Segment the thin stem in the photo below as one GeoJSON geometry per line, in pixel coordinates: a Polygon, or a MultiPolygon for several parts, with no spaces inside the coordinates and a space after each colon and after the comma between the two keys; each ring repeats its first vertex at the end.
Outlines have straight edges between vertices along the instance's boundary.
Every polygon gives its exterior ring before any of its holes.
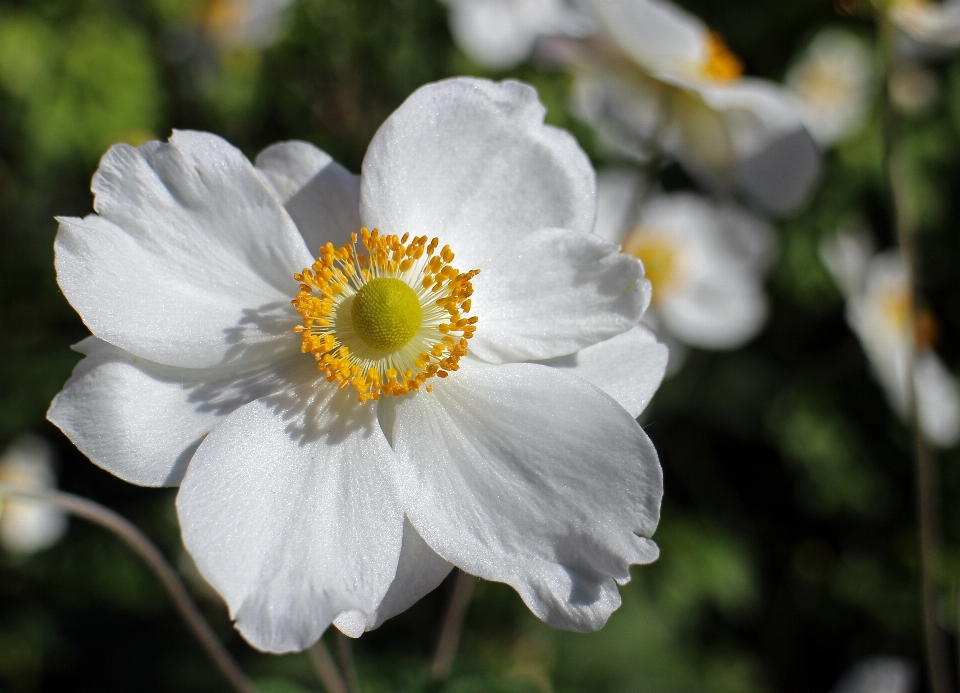
{"type": "Polygon", "coordinates": [[[477,578],[458,569],[453,590],[443,624],[431,667],[431,674],[434,679],[441,680],[449,676],[458,647],[467,611],[477,583],[477,578]]]}
{"type": "Polygon", "coordinates": [[[348,693],[358,693],[360,689],[359,686],[359,680],[353,655],[352,644],[352,640],[339,631],[336,631],[338,657],[341,668],[345,675],[346,688],[348,693]]]}
{"type": "Polygon", "coordinates": [[[308,649],[308,654],[319,678],[328,693],[349,693],[347,685],[340,673],[327,647],[321,638],[308,649]]]}
{"type": "Polygon", "coordinates": [[[47,503],[101,526],[117,535],[145,561],[167,591],[183,620],[199,641],[213,662],[238,693],[257,693],[257,690],[216,636],[193,602],[181,580],[159,550],[137,527],[114,511],[91,500],[63,492],[37,488],[30,488],[0,483],[0,497],[7,495],[30,498],[47,503]]]}
{"type": "Polygon", "coordinates": [[[932,693],[952,693],[949,658],[945,636],[937,621],[937,609],[940,597],[939,568],[941,556],[939,477],[936,458],[926,442],[920,427],[915,376],[917,356],[912,334],[916,316],[921,308],[920,271],[916,245],[916,228],[912,216],[907,213],[904,197],[905,187],[903,164],[894,146],[897,124],[889,96],[889,77],[894,60],[895,31],[881,8],[880,22],[884,49],[883,152],[897,240],[906,271],[910,296],[908,322],[911,337],[908,341],[907,383],[908,401],[908,419],[914,443],[920,548],[921,598],[923,626],[926,644],[928,671],[932,693]]]}

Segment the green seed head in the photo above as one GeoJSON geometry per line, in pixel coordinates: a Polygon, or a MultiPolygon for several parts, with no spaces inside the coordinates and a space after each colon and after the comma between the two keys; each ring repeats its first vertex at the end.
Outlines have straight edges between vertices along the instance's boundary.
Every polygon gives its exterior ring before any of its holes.
{"type": "Polygon", "coordinates": [[[366,344],[375,349],[385,352],[392,352],[406,345],[419,331],[422,321],[422,309],[416,293],[403,281],[393,278],[381,277],[372,280],[362,287],[352,302],[351,317],[354,330],[366,344]]]}

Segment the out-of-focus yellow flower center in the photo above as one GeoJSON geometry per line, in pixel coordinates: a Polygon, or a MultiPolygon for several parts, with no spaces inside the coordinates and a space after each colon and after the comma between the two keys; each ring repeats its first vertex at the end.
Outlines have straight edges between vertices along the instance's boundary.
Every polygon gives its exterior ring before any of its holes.
{"type": "Polygon", "coordinates": [[[678,250],[675,243],[656,231],[640,226],[628,235],[623,244],[623,251],[640,259],[644,266],[645,276],[652,284],[652,302],[656,303],[664,298],[677,283],[679,276],[678,250]]]}
{"type": "Polygon", "coordinates": [[[879,300],[883,314],[892,330],[900,334],[912,334],[915,348],[920,351],[931,348],[936,342],[939,335],[939,326],[933,314],[928,310],[924,309],[914,313],[909,292],[901,289],[889,289],[882,294],[879,300]],[[911,315],[913,324],[911,329],[911,315]]]}
{"type": "Polygon", "coordinates": [[[713,80],[727,82],[739,79],[743,72],[743,63],[727,46],[720,35],[713,31],[707,33],[707,58],[702,68],[703,76],[713,80]]]}
{"type": "Polygon", "coordinates": [[[207,0],[204,5],[202,20],[203,27],[211,36],[222,37],[228,36],[238,29],[247,18],[247,4],[236,0],[207,0]]]}
{"type": "Polygon", "coordinates": [[[363,228],[360,234],[366,254],[356,252],[357,235],[339,249],[328,243],[312,266],[293,276],[301,285],[297,296],[292,302],[304,321],[294,329],[302,335],[301,351],[313,354],[328,381],[356,388],[361,402],[418,391],[431,377],[445,377],[459,368],[458,362],[467,352],[468,341],[474,334],[478,318],[465,316],[471,310],[472,280],[480,270],[462,273],[450,265],[455,255],[447,245],[438,251],[438,238],[385,235],[363,228]]]}
{"type": "Polygon", "coordinates": [[[798,96],[803,100],[818,106],[829,106],[841,102],[850,97],[851,85],[849,76],[841,73],[831,72],[827,65],[820,63],[806,68],[800,77],[797,87],[798,96]]]}

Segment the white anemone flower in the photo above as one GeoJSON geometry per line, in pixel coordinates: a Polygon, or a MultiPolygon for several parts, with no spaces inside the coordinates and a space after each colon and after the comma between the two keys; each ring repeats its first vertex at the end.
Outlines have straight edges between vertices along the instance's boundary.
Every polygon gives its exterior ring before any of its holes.
{"type": "Polygon", "coordinates": [[[801,117],[807,129],[821,146],[830,146],[859,130],[862,126],[873,95],[875,79],[873,58],[870,46],[865,40],[850,32],[830,26],[816,35],[798,60],[788,71],[785,82],[787,88],[797,100],[801,117]]]}
{"type": "Polygon", "coordinates": [[[577,7],[574,0],[441,0],[450,7],[450,27],[457,44],[472,60],[488,68],[500,70],[513,67],[531,56],[539,36],[584,36],[592,31],[592,19],[577,7]]]}
{"type": "Polygon", "coordinates": [[[251,162],[222,139],[205,133],[176,131],[167,143],[115,146],[105,155],[93,180],[96,215],[62,219],[55,247],[58,283],[94,335],[77,345],[85,356],[47,414],[95,464],[143,486],[180,485],[177,506],[185,544],[206,580],[224,597],[238,628],[251,645],[273,652],[303,649],[318,639],[331,622],[353,637],[408,607],[440,583],[453,567],[513,586],[534,613],[553,626],[584,631],[598,629],[621,602],[617,586],[629,580],[629,566],[653,561],[662,482],[656,451],[636,420],[662,378],[666,351],[639,322],[652,291],[639,263],[592,233],[596,183],[588,159],[569,134],[543,124],[544,110],[531,86],[457,78],[420,88],[382,125],[369,146],[360,176],[353,176],[309,143],[274,144],[251,162]]]}
{"type": "Polygon", "coordinates": [[[908,660],[898,657],[878,656],[864,659],[853,665],[832,690],[832,693],[914,693],[917,685],[917,674],[915,665],[908,660]]]}
{"type": "Polygon", "coordinates": [[[936,319],[927,311],[915,316],[911,325],[911,292],[902,258],[897,251],[889,251],[870,256],[871,244],[860,234],[843,232],[821,244],[821,256],[847,298],[847,321],[859,339],[892,408],[903,420],[907,419],[914,391],[916,395],[917,416],[922,433],[932,444],[948,448],[960,440],[960,393],[955,380],[932,348],[937,332],[936,319]],[[909,381],[909,366],[912,353],[916,358],[913,388],[909,381]]]}
{"type": "MultiPolygon", "coordinates": [[[[0,498],[0,544],[11,553],[24,554],[33,553],[53,545],[62,537],[67,525],[66,519],[62,512],[49,504],[27,499],[7,496],[0,498]]],[[[56,487],[56,478],[53,468],[53,452],[48,442],[36,436],[28,435],[15,440],[0,457],[0,482],[29,488],[50,489],[56,487]]]]}
{"type": "MultiPolygon", "coordinates": [[[[641,259],[653,288],[651,308],[643,319],[665,340],[675,340],[685,345],[714,350],[735,349],[755,336],[764,325],[768,310],[763,281],[774,251],[774,233],[765,221],[734,204],[718,204],[693,193],[641,194],[636,173],[613,170],[598,176],[598,217],[595,231],[600,236],[621,244],[623,252],[641,259]]],[[[671,368],[678,365],[671,347],[671,368]]]]}
{"type": "Polygon", "coordinates": [[[920,48],[949,50],[960,48],[960,0],[948,0],[942,3],[929,0],[893,0],[888,11],[891,22],[920,48]]]}
{"type": "Polygon", "coordinates": [[[576,73],[575,106],[586,119],[595,124],[604,141],[629,156],[647,157],[659,149],[675,157],[706,186],[736,191],[764,210],[779,213],[795,209],[806,201],[819,173],[820,151],[804,127],[793,100],[781,87],[767,80],[742,76],[742,62],[728,49],[720,37],[696,17],[663,0],[591,0],[601,28],[598,39],[583,42],[555,41],[552,49],[557,59],[570,63],[576,73]]]}

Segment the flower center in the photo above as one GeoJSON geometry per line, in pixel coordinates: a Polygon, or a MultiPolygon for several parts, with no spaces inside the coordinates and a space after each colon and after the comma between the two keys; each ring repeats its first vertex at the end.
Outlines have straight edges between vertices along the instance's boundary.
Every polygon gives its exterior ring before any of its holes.
{"type": "Polygon", "coordinates": [[[710,31],[707,35],[707,59],[702,68],[703,75],[710,79],[726,82],[739,79],[743,71],[743,63],[727,46],[718,32],[710,31]]]}
{"type": "Polygon", "coordinates": [[[394,351],[408,344],[421,328],[423,311],[417,294],[404,281],[391,277],[380,277],[371,280],[358,291],[351,305],[351,317],[353,326],[360,338],[373,348],[384,351],[394,351]]]}
{"type": "Polygon", "coordinates": [[[679,253],[675,243],[661,234],[641,226],[635,229],[626,239],[623,244],[623,251],[641,260],[644,266],[645,277],[652,283],[652,302],[660,302],[678,282],[680,273],[679,253]]]}
{"type": "Polygon", "coordinates": [[[450,265],[455,255],[447,245],[438,251],[438,238],[416,237],[408,242],[409,236],[384,235],[363,228],[360,233],[365,253],[356,252],[357,235],[353,233],[351,242],[337,249],[328,242],[312,266],[293,276],[301,283],[298,295],[292,302],[304,321],[294,329],[301,333],[303,353],[312,353],[328,380],[342,387],[353,386],[359,393],[361,402],[386,396],[399,396],[418,390],[432,377],[447,377],[467,352],[467,342],[475,333],[478,317],[465,317],[471,308],[472,282],[479,270],[462,273],[450,265]]]}
{"type": "Polygon", "coordinates": [[[923,351],[932,347],[936,342],[939,336],[939,326],[933,314],[929,310],[923,309],[913,315],[912,331],[910,324],[910,318],[912,311],[910,294],[905,290],[889,289],[879,298],[884,317],[887,319],[889,328],[899,334],[907,335],[912,333],[915,348],[919,351],[923,351]]]}

